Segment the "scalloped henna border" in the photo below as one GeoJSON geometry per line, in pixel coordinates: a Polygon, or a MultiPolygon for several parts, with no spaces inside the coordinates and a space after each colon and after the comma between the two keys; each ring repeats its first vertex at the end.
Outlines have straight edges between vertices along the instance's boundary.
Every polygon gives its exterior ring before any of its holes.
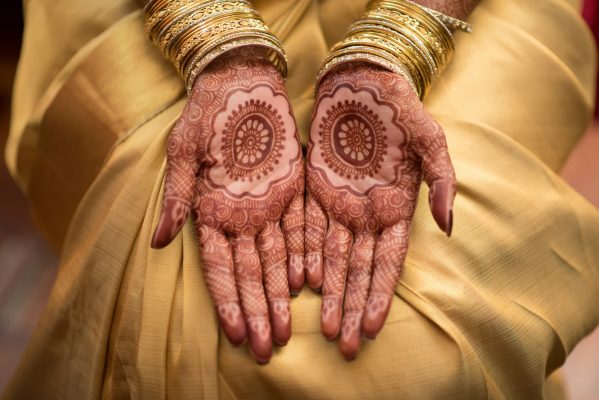
{"type": "MultiPolygon", "coordinates": [[[[377,189],[385,189],[395,187],[400,180],[401,165],[394,166],[395,176],[392,184],[375,184],[363,193],[356,191],[348,185],[339,186],[334,184],[328,179],[326,171],[319,167],[313,165],[311,155],[314,150],[315,144],[310,134],[307,158],[307,167],[318,174],[330,187],[340,190],[344,190],[357,196],[367,196],[373,191],[377,189]]],[[[403,130],[402,126],[398,125],[398,114],[394,107],[393,103],[380,99],[378,95],[373,89],[365,87],[355,88],[351,83],[342,83],[335,86],[332,92],[320,96],[314,108],[314,113],[311,119],[314,119],[322,101],[326,98],[333,99],[336,94],[340,89],[345,88],[349,89],[354,94],[363,91],[368,91],[378,105],[384,105],[390,108],[393,113],[393,118],[392,122],[398,129],[403,130]]],[[[409,137],[409,133],[405,136],[409,137]]]]}
{"type": "MultiPolygon", "coordinates": [[[[261,199],[268,196],[274,186],[282,181],[288,180],[295,172],[294,164],[301,160],[302,154],[301,146],[298,134],[297,124],[291,107],[289,107],[289,114],[294,122],[294,136],[298,143],[298,152],[296,156],[288,161],[290,168],[287,174],[274,182],[270,182],[264,194],[260,195],[254,195],[249,192],[244,192],[240,194],[231,193],[226,186],[214,182],[208,175],[209,169],[203,169],[202,174],[207,186],[212,189],[223,190],[229,196],[235,199],[239,199],[243,197],[249,197],[253,199],[261,199]]],[[[243,92],[248,94],[257,88],[262,87],[266,88],[271,91],[274,97],[283,96],[289,102],[288,98],[284,91],[276,91],[270,86],[264,83],[260,83],[250,87],[249,89],[231,88],[225,96],[222,107],[210,117],[209,125],[213,128],[216,117],[226,110],[230,97],[234,95],[234,92],[243,92]]],[[[213,164],[219,161],[210,154],[209,150],[212,145],[212,141],[216,139],[217,134],[212,134],[206,144],[206,158],[209,164],[213,164]]]]}

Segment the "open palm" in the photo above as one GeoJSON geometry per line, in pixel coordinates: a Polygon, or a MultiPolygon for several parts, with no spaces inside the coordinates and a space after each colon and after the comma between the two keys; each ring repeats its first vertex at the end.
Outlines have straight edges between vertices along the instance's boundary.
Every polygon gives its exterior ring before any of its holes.
{"type": "Polygon", "coordinates": [[[272,341],[283,346],[291,335],[288,278],[294,291],[303,284],[303,202],[304,176],[301,150],[295,122],[281,76],[260,52],[246,49],[235,54],[224,56],[205,70],[198,78],[186,107],[169,136],[167,152],[167,166],[163,211],[152,242],[153,247],[164,247],[178,233],[191,211],[198,232],[204,276],[224,332],[231,342],[238,345],[249,339],[249,348],[259,362],[267,362],[272,352],[272,341]]]}
{"type": "Polygon", "coordinates": [[[430,202],[433,215],[440,227],[449,235],[452,223],[452,205],[455,192],[455,177],[442,130],[424,109],[417,96],[403,77],[369,64],[355,63],[339,67],[325,78],[319,86],[310,134],[307,168],[308,196],[306,206],[306,272],[309,285],[317,289],[322,285],[323,297],[321,324],[323,334],[330,340],[341,334],[340,351],[348,358],[353,358],[358,352],[362,336],[375,337],[384,324],[407,250],[410,226],[423,176],[430,187],[430,202]]]}

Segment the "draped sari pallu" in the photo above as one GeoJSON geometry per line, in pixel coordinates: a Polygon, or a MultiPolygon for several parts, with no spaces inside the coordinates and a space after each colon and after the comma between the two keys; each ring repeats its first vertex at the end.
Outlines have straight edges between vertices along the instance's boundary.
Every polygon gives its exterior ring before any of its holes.
{"type": "MultiPolygon", "coordinates": [[[[185,102],[183,85],[174,70],[144,36],[142,16],[133,1],[65,0],[60,2],[29,0],[26,4],[26,30],[17,79],[7,161],[13,175],[30,200],[37,221],[50,242],[61,251],[61,266],[50,300],[22,362],[5,395],[5,399],[318,398],[493,398],[532,399],[555,395],[545,378],[560,366],[579,340],[599,322],[599,213],[555,174],[588,125],[594,98],[595,54],[591,36],[578,15],[578,1],[483,0],[470,19],[476,29],[473,35],[458,34],[456,55],[425,101],[427,108],[445,129],[459,183],[453,237],[446,238],[429,215],[425,188],[416,212],[404,271],[385,327],[375,341],[365,343],[356,361],[347,364],[334,344],[323,339],[319,327],[320,297],[307,288],[292,301],[293,335],[288,345],[277,349],[269,365],[257,366],[245,348],[233,348],[218,330],[213,308],[202,278],[196,239],[190,222],[167,249],[151,250],[149,242],[161,208],[166,138],[185,102]]],[[[290,70],[287,86],[305,144],[313,102],[313,80],[322,59],[363,9],[366,1],[321,0],[262,0],[253,2],[286,46],[290,70]]]]}

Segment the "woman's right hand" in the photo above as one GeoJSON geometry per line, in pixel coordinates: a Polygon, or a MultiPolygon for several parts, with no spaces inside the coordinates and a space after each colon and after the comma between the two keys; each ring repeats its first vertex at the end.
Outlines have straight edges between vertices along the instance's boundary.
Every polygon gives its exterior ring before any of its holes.
{"type": "Polygon", "coordinates": [[[164,201],[160,220],[152,241],[152,247],[159,248],[169,245],[192,212],[200,244],[203,273],[224,333],[234,345],[241,345],[248,338],[250,350],[258,362],[267,363],[272,354],[272,342],[285,346],[291,334],[289,302],[290,290],[299,291],[303,284],[304,234],[303,230],[304,168],[296,125],[281,76],[259,48],[243,48],[224,55],[208,66],[198,78],[185,108],[168,138],[164,201]]]}

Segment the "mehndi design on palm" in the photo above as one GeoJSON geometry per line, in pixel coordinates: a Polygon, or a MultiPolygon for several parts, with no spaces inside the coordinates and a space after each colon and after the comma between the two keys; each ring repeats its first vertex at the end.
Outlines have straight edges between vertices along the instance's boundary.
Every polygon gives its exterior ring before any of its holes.
{"type": "Polygon", "coordinates": [[[384,324],[407,250],[410,226],[423,176],[430,188],[430,202],[432,213],[440,228],[449,235],[452,227],[452,205],[455,194],[455,177],[442,129],[430,116],[403,77],[368,64],[356,63],[342,66],[328,75],[320,84],[311,127],[307,166],[308,197],[306,204],[306,271],[308,283],[315,289],[322,287],[323,298],[321,320],[323,334],[330,340],[340,335],[340,350],[348,360],[356,356],[362,336],[375,337],[384,324]]]}
{"type": "Polygon", "coordinates": [[[223,331],[233,344],[239,345],[249,338],[249,348],[259,362],[267,362],[272,353],[272,341],[283,346],[290,338],[289,281],[294,292],[300,290],[304,280],[303,269],[304,240],[303,219],[304,176],[301,150],[295,122],[281,77],[275,68],[255,49],[246,49],[223,57],[208,67],[198,78],[186,107],[169,136],[163,210],[153,241],[153,247],[164,247],[174,238],[191,212],[198,232],[204,277],[216,308],[223,331]]]}

